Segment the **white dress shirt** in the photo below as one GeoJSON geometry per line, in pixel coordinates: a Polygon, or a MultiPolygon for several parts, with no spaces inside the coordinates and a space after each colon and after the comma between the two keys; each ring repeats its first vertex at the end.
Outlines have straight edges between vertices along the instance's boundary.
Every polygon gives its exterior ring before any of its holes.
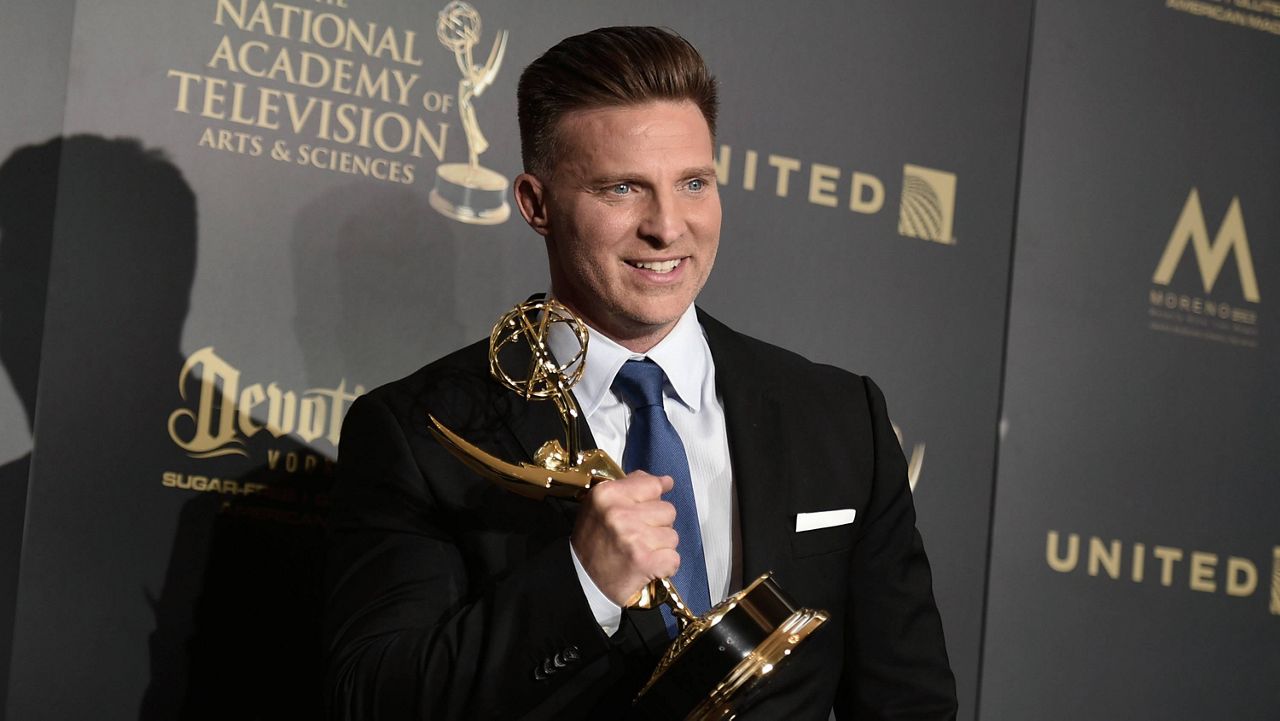
{"type": "MultiPolygon", "coordinates": [[[[724,409],[716,393],[714,362],[692,304],[667,336],[645,354],[634,353],[594,329],[590,329],[586,367],[573,392],[598,447],[621,464],[632,410],[610,389],[615,376],[627,360],[648,358],[661,367],[668,379],[664,386],[664,410],[682,440],[688,459],[705,555],[709,597],[713,605],[726,597],[735,574],[735,508],[724,409]]],[[[595,586],[571,545],[571,555],[580,582],[598,623],[609,636],[619,628],[622,611],[595,586]]],[[[577,341],[570,329],[560,324],[551,325],[549,343],[557,358],[571,358],[577,351],[577,341]]]]}

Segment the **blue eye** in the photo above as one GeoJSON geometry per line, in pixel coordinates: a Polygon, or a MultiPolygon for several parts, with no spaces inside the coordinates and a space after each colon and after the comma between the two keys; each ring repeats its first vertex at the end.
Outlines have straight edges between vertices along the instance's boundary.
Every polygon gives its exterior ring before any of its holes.
{"type": "Polygon", "coordinates": [[[610,187],[610,192],[615,195],[625,195],[629,193],[632,187],[627,183],[619,183],[610,187]]]}
{"type": "Polygon", "coordinates": [[[692,191],[697,192],[703,190],[705,186],[705,184],[703,180],[695,178],[688,182],[687,187],[692,191]]]}

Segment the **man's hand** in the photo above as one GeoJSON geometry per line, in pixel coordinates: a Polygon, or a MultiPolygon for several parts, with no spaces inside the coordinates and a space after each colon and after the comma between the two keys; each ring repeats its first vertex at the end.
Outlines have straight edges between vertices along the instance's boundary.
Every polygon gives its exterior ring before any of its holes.
{"type": "Polygon", "coordinates": [[[677,551],[678,535],[673,526],[677,511],[672,504],[661,499],[661,495],[673,487],[671,476],[654,476],[642,471],[634,471],[623,478],[593,486],[583,499],[571,538],[573,548],[587,573],[602,593],[619,606],[625,606],[638,591],[652,579],[673,576],[681,563],[677,551]]]}

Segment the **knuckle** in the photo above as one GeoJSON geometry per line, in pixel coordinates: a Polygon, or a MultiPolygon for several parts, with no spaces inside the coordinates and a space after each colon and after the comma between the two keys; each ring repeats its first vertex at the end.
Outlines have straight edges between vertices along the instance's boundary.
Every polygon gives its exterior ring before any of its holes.
{"type": "Polygon", "coordinates": [[[647,479],[646,488],[654,495],[660,495],[664,484],[663,479],[664,477],[650,475],[647,479]]]}
{"type": "Polygon", "coordinates": [[[681,562],[679,553],[674,549],[670,549],[662,554],[662,574],[666,576],[673,576],[678,572],[681,562]]]}
{"type": "Polygon", "coordinates": [[[632,567],[639,568],[644,568],[647,564],[649,554],[640,547],[635,545],[627,546],[627,560],[632,567]]]}
{"type": "Polygon", "coordinates": [[[646,540],[648,547],[655,551],[661,551],[676,547],[672,542],[671,534],[667,532],[670,529],[656,528],[652,528],[646,540]]]}
{"type": "Polygon", "coordinates": [[[607,495],[601,490],[597,490],[593,489],[584,497],[582,506],[585,511],[589,512],[598,511],[608,506],[608,500],[607,495]]]}
{"type": "Polygon", "coordinates": [[[654,477],[642,472],[636,472],[635,476],[629,479],[629,497],[634,501],[646,501],[659,494],[655,493],[656,483],[654,477]]]}
{"type": "Polygon", "coordinates": [[[621,507],[613,506],[602,510],[601,516],[605,526],[612,529],[617,529],[623,527],[626,522],[626,513],[621,507]]]}

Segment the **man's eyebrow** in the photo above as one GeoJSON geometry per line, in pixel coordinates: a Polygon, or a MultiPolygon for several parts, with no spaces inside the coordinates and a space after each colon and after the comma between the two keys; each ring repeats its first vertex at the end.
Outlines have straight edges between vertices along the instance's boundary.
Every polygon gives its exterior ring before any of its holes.
{"type": "Polygon", "coordinates": [[[627,183],[635,181],[635,176],[626,174],[611,174],[591,177],[587,182],[588,185],[596,186],[605,185],[611,185],[617,183],[627,183]]]}
{"type": "MultiPolygon", "coordinates": [[[[628,174],[624,172],[605,175],[594,176],[588,179],[585,184],[593,187],[610,185],[618,183],[635,183],[644,179],[640,174],[628,174]]],[[[684,178],[715,176],[716,172],[714,165],[705,165],[686,168],[679,173],[679,177],[684,178]]]]}

